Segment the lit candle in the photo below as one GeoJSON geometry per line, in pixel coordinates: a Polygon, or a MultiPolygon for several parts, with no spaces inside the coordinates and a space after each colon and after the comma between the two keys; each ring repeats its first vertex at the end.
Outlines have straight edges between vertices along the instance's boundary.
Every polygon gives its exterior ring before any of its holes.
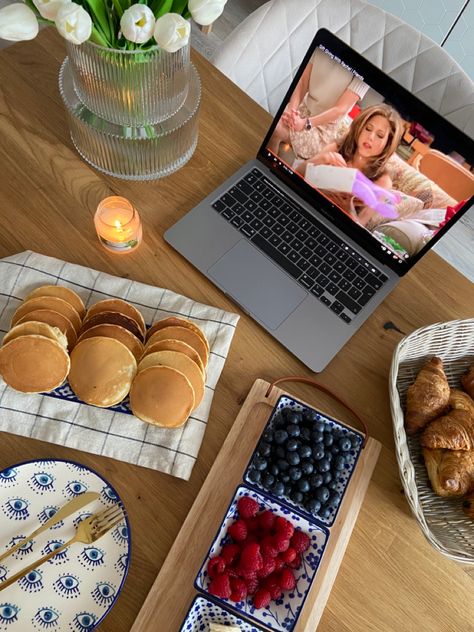
{"type": "Polygon", "coordinates": [[[110,196],[100,202],[94,217],[94,223],[99,240],[104,247],[111,252],[120,253],[127,253],[132,251],[141,243],[142,235],[142,228],[140,218],[137,211],[127,199],[117,196],[110,196]]]}

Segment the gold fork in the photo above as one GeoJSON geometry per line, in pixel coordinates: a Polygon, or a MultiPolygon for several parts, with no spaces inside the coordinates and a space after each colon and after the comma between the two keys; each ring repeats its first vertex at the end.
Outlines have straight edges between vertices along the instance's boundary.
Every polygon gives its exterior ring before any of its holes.
{"type": "Polygon", "coordinates": [[[12,576],[0,584],[0,591],[7,587],[33,570],[37,568],[53,557],[73,544],[77,542],[81,542],[85,544],[89,544],[96,541],[109,531],[116,525],[123,520],[124,516],[121,505],[116,505],[87,518],[79,523],[75,535],[68,541],[12,576]]]}

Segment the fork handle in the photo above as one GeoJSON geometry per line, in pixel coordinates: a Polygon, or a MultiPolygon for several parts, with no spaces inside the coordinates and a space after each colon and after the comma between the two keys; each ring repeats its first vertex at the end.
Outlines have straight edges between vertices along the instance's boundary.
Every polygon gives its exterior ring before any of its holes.
{"type": "Polygon", "coordinates": [[[26,575],[31,571],[37,568],[49,560],[62,551],[70,546],[77,540],[76,536],[65,543],[31,564],[10,577],[4,581],[0,583],[0,591],[1,591],[19,579],[26,575]]]}

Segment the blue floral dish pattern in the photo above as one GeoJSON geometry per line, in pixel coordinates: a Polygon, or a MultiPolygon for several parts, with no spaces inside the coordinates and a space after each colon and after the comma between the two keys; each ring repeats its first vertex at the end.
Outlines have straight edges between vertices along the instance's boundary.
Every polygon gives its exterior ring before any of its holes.
{"type": "Polygon", "coordinates": [[[289,632],[294,628],[313,581],[327,542],[329,532],[327,528],[309,520],[304,516],[253,489],[240,485],[234,495],[217,535],[212,544],[195,581],[195,586],[199,591],[207,593],[209,582],[207,571],[207,565],[210,558],[218,555],[229,539],[226,533],[229,526],[238,516],[237,505],[240,498],[248,495],[259,503],[260,511],[269,510],[279,516],[283,516],[292,523],[294,527],[308,534],[310,538],[310,546],[302,557],[302,564],[299,569],[295,570],[296,587],[292,592],[284,591],[281,598],[276,601],[271,601],[267,608],[255,609],[249,599],[238,603],[212,596],[211,598],[230,610],[239,612],[248,619],[263,624],[269,629],[278,632],[289,632]]]}
{"type": "Polygon", "coordinates": [[[219,605],[201,596],[196,596],[193,601],[179,632],[208,632],[211,623],[215,623],[228,626],[232,625],[240,627],[241,632],[263,632],[262,628],[258,627],[246,621],[224,609],[219,605]]]}
{"type": "MultiPolygon", "coordinates": [[[[115,603],[126,577],[130,560],[130,530],[126,513],[123,509],[123,520],[111,531],[91,545],[75,544],[0,592],[0,632],[92,632],[115,603]]],[[[101,510],[120,500],[117,493],[104,478],[82,465],[68,461],[44,460],[15,465],[0,472],[0,554],[44,523],[64,504],[87,490],[100,492],[100,497],[24,545],[14,553],[2,561],[0,568],[0,584],[17,571],[64,543],[73,536],[80,521],[101,510]]]]}
{"type": "MultiPolygon", "coordinates": [[[[363,435],[326,415],[309,407],[294,399],[286,396],[281,396],[277,402],[268,421],[263,430],[262,437],[267,430],[273,430],[276,417],[280,414],[283,409],[289,408],[297,412],[308,411],[313,411],[317,413],[317,421],[322,421],[330,427],[338,430],[342,436],[346,436],[353,439],[358,448],[352,448],[347,454],[347,462],[343,470],[338,473],[337,486],[337,491],[340,493],[339,502],[335,504],[328,518],[310,514],[301,503],[297,503],[284,494],[277,501],[283,503],[307,516],[309,519],[318,521],[327,526],[331,526],[333,524],[361,451],[363,442],[363,435]]],[[[275,498],[269,491],[265,489],[258,483],[252,482],[249,477],[252,462],[260,444],[260,439],[244,473],[244,482],[251,487],[262,491],[262,493],[275,498]]]]}

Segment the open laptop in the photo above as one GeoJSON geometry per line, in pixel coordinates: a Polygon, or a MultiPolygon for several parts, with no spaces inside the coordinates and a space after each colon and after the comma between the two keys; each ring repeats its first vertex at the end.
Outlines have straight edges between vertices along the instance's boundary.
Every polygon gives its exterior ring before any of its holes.
{"type": "Polygon", "coordinates": [[[165,233],[165,239],[171,245],[313,371],[321,371],[408,271],[460,218],[473,203],[474,179],[469,169],[474,163],[474,142],[327,30],[321,29],[317,33],[255,159],[246,164],[165,233]],[[307,65],[322,55],[334,64],[321,63],[322,80],[330,87],[334,65],[347,71],[364,87],[355,105],[339,122],[337,133],[344,137],[358,114],[371,105],[385,102],[397,110],[403,120],[404,134],[389,164],[392,188],[401,192],[396,201],[391,200],[392,217],[381,216],[368,207],[372,223],[363,223],[357,209],[363,208],[357,196],[348,194],[346,185],[342,196],[335,196],[339,185],[323,189],[315,185],[312,171],[296,152],[291,142],[280,142],[275,149],[274,131],[307,65]],[[436,157],[429,177],[421,174],[410,165],[429,154],[436,157]],[[448,155],[457,163],[447,178],[448,169],[435,164],[451,164],[448,155]]]}

